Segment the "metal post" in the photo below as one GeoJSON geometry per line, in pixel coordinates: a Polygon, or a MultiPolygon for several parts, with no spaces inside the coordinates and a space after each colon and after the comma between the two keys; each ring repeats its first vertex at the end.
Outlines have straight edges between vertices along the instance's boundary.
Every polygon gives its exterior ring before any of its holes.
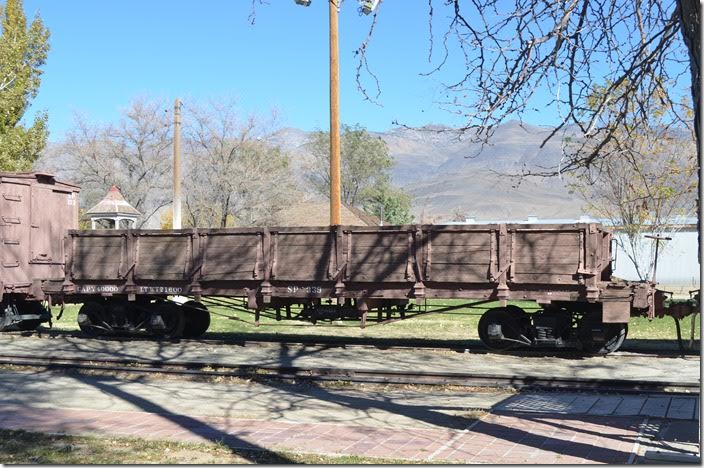
{"type": "Polygon", "coordinates": [[[173,204],[172,229],[181,229],[181,142],[181,115],[180,111],[181,105],[180,100],[177,98],[174,105],[174,125],[173,158],[173,204]]]}
{"type": "Polygon", "coordinates": [[[329,0],[329,14],[330,30],[329,34],[330,54],[330,225],[337,225],[341,224],[340,212],[341,208],[340,169],[340,135],[339,112],[339,73],[338,42],[338,4],[340,0],[329,0]]]}
{"type": "Polygon", "coordinates": [[[661,240],[671,240],[673,238],[659,235],[646,235],[643,237],[654,239],[656,243],[655,248],[655,254],[653,270],[652,281],[654,284],[656,281],[657,265],[659,253],[659,244],[661,240]]]}

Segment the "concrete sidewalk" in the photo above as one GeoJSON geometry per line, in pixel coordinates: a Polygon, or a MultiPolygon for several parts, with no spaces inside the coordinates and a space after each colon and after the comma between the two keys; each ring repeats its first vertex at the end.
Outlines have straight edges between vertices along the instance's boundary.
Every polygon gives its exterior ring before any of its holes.
{"type": "Polygon", "coordinates": [[[647,422],[641,434],[640,447],[636,463],[656,464],[695,463],[701,465],[700,428],[699,420],[678,420],[654,419],[647,422]]]}
{"type": "Polygon", "coordinates": [[[622,464],[633,462],[641,418],[625,417],[574,417],[515,414],[490,414],[460,430],[447,429],[385,428],[345,424],[323,423],[310,424],[220,417],[191,416],[142,412],[32,408],[0,404],[0,427],[6,429],[22,429],[37,432],[122,436],[197,442],[219,442],[235,448],[269,451],[287,451],[333,455],[353,455],[424,462],[488,463],[497,464],[541,463],[599,463],[622,464]]]}
{"type": "Polygon", "coordinates": [[[536,393],[516,396],[498,404],[493,410],[498,413],[519,411],[528,414],[550,414],[571,416],[586,415],[623,416],[628,417],[643,416],[631,463],[700,463],[700,396],[642,395],[594,395],[564,392],[566,393],[536,393]]]}
{"type": "MultiPolygon", "coordinates": [[[[392,391],[339,388],[320,388],[289,384],[239,383],[227,382],[214,384],[170,379],[126,381],[109,377],[64,375],[49,372],[34,374],[1,371],[0,376],[0,424],[2,428],[91,435],[132,435],[138,437],[190,441],[222,441],[235,448],[404,459],[421,462],[500,463],[629,463],[645,461],[646,451],[667,450],[667,430],[698,427],[698,397],[598,395],[560,392],[517,394],[504,393],[392,391]],[[479,421],[470,419],[478,410],[489,411],[479,421]]],[[[686,447],[689,452],[698,451],[699,439],[697,430],[695,440],[686,447]]]]}

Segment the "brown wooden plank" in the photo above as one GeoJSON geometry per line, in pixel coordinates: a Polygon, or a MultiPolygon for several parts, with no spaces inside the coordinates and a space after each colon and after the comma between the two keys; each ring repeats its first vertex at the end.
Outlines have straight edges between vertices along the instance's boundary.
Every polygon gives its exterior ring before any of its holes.
{"type": "Polygon", "coordinates": [[[238,246],[247,247],[256,247],[259,243],[259,236],[255,234],[250,236],[240,235],[214,235],[208,236],[208,248],[230,248],[238,246]]]}
{"type": "Polygon", "coordinates": [[[395,245],[402,246],[408,246],[408,233],[403,233],[399,234],[395,233],[375,234],[356,234],[352,233],[352,241],[353,249],[362,247],[362,249],[375,246],[378,247],[390,247],[395,245]]]}
{"type": "Polygon", "coordinates": [[[206,257],[210,263],[210,259],[218,259],[222,258],[227,259],[230,261],[234,259],[256,259],[257,251],[257,246],[249,248],[242,246],[231,248],[213,248],[209,246],[205,249],[206,257]]]}
{"type": "Polygon", "coordinates": [[[435,267],[435,264],[431,271],[429,281],[438,282],[465,283],[482,282],[488,281],[489,265],[460,265],[447,264],[435,267]]]}
{"type": "Polygon", "coordinates": [[[484,261],[474,260],[462,262],[460,261],[438,261],[434,259],[431,267],[438,270],[441,270],[445,268],[455,268],[453,267],[462,268],[476,266],[480,266],[487,267],[491,265],[491,262],[487,259],[484,261]]]}
{"type": "Polygon", "coordinates": [[[233,267],[228,265],[215,265],[217,266],[207,265],[206,273],[201,276],[205,280],[245,280],[254,279],[254,263],[250,266],[246,265],[238,265],[233,267]]]}
{"type": "Polygon", "coordinates": [[[514,267],[513,269],[514,273],[532,273],[555,274],[576,274],[578,269],[578,262],[572,262],[570,263],[557,263],[545,264],[523,263],[514,263],[514,267]]]}
{"type": "Polygon", "coordinates": [[[276,280],[280,281],[284,281],[288,280],[293,281],[328,281],[327,270],[327,262],[325,265],[321,265],[316,267],[312,267],[303,269],[299,268],[294,264],[286,264],[279,266],[277,264],[276,276],[276,280]]]}
{"type": "Polygon", "coordinates": [[[560,246],[565,247],[574,246],[578,246],[582,244],[577,236],[571,237],[564,237],[556,236],[553,238],[545,238],[539,239],[528,236],[523,237],[517,237],[514,239],[515,245],[519,246],[544,247],[560,246]]]}
{"type": "Polygon", "coordinates": [[[384,263],[400,261],[406,261],[408,257],[408,250],[390,250],[382,249],[376,250],[377,249],[364,252],[353,251],[349,256],[350,262],[353,263],[363,263],[367,262],[380,263],[384,263]]]}
{"type": "Polygon", "coordinates": [[[487,233],[446,233],[440,234],[434,233],[430,238],[433,249],[437,246],[466,246],[484,248],[489,248],[491,244],[491,234],[487,233]]]}
{"type": "Polygon", "coordinates": [[[534,269],[545,272],[553,271],[553,269],[563,269],[571,265],[573,272],[576,272],[579,264],[578,259],[570,258],[558,258],[542,259],[538,258],[534,259],[528,258],[514,258],[514,266],[524,268],[529,270],[534,269]]]}
{"type": "Polygon", "coordinates": [[[381,263],[369,262],[362,264],[353,264],[348,266],[348,275],[351,281],[406,281],[405,272],[406,274],[406,261],[401,262],[389,263],[381,263]]]}
{"type": "Polygon", "coordinates": [[[322,247],[318,246],[294,246],[296,247],[278,245],[276,249],[277,263],[290,262],[301,262],[301,266],[303,267],[308,264],[317,262],[321,258],[329,258],[331,249],[326,246],[322,247]]]}
{"type": "Polygon", "coordinates": [[[123,249],[123,243],[124,241],[122,237],[75,237],[75,243],[74,260],[72,269],[73,275],[76,279],[103,279],[110,280],[119,278],[119,270],[123,249]]]}
{"type": "Polygon", "coordinates": [[[354,282],[371,282],[375,283],[380,282],[394,282],[401,283],[411,281],[406,278],[405,274],[392,272],[388,273],[376,273],[374,274],[366,272],[351,272],[347,281],[354,282]]]}
{"type": "Polygon", "coordinates": [[[433,250],[432,255],[432,264],[447,263],[453,263],[460,264],[467,263],[471,264],[480,263],[489,263],[491,260],[491,256],[489,252],[486,252],[475,254],[458,255],[436,254],[433,250]]]}
{"type": "Polygon", "coordinates": [[[202,275],[204,280],[216,280],[220,279],[227,280],[246,280],[254,278],[254,269],[256,262],[256,258],[240,258],[236,260],[226,257],[212,257],[206,260],[205,266],[202,275]]]}
{"type": "Polygon", "coordinates": [[[536,235],[521,235],[519,234],[514,236],[514,239],[517,244],[525,244],[537,246],[539,245],[543,246],[560,245],[566,246],[571,245],[580,245],[580,238],[577,234],[565,235],[555,234],[550,236],[536,235]]]}
{"type": "Polygon", "coordinates": [[[276,273],[276,280],[304,280],[327,281],[332,242],[331,236],[325,232],[325,235],[309,234],[300,234],[288,236],[279,236],[277,243],[276,273]],[[313,242],[322,242],[317,244],[313,242]]]}
{"type": "Polygon", "coordinates": [[[255,278],[254,273],[260,242],[258,233],[253,232],[249,233],[233,235],[229,234],[223,235],[209,235],[204,249],[205,259],[205,264],[202,276],[203,281],[216,280],[250,280],[255,278]]]}
{"type": "Polygon", "coordinates": [[[306,265],[318,262],[320,258],[329,258],[329,253],[325,252],[307,249],[289,250],[284,250],[279,248],[277,251],[277,263],[294,262],[300,263],[300,267],[306,267],[306,265]]]}
{"type": "Polygon", "coordinates": [[[330,235],[326,233],[325,235],[302,234],[278,234],[278,237],[277,241],[279,246],[328,246],[332,244],[332,240],[330,235]]]}
{"type": "Polygon", "coordinates": [[[177,280],[184,279],[187,272],[187,266],[190,259],[188,249],[191,241],[190,237],[178,236],[171,237],[167,236],[140,236],[139,241],[139,253],[135,276],[141,279],[164,280],[177,280]]]}
{"type": "Polygon", "coordinates": [[[516,273],[511,281],[518,283],[527,283],[550,284],[577,284],[578,282],[572,275],[548,274],[534,274],[516,273]]]}
{"type": "Polygon", "coordinates": [[[431,247],[433,255],[461,255],[484,254],[489,255],[490,251],[490,247],[476,246],[439,246],[433,245],[431,247]]]}
{"type": "Polygon", "coordinates": [[[537,256],[541,257],[554,256],[570,255],[578,258],[581,250],[577,243],[573,246],[559,245],[555,246],[519,244],[516,244],[512,252],[514,256],[537,256]]]}
{"type": "Polygon", "coordinates": [[[545,274],[568,275],[573,275],[577,273],[577,264],[561,264],[539,265],[535,265],[527,263],[523,264],[519,263],[514,265],[513,270],[514,274],[545,274]]]}

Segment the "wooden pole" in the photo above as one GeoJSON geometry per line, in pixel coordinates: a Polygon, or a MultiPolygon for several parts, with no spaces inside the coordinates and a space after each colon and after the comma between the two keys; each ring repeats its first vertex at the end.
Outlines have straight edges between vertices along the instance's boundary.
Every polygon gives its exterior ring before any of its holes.
{"type": "Polygon", "coordinates": [[[181,229],[181,142],[181,104],[179,99],[177,98],[174,105],[174,125],[173,148],[173,207],[172,225],[173,229],[181,229]]]}
{"type": "Polygon", "coordinates": [[[340,134],[339,111],[339,82],[338,29],[338,6],[339,0],[329,0],[329,18],[330,26],[329,30],[330,58],[330,225],[341,225],[340,210],[341,199],[340,178],[340,134]]]}

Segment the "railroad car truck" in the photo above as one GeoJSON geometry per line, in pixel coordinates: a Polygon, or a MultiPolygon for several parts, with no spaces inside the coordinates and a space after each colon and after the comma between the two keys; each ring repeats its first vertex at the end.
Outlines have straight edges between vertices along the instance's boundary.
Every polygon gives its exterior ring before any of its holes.
{"type": "MultiPolygon", "coordinates": [[[[615,351],[624,341],[630,316],[640,315],[652,317],[665,315],[664,294],[651,282],[633,282],[611,277],[611,233],[596,223],[554,224],[416,225],[372,227],[345,226],[159,230],[63,230],[76,225],[75,188],[42,174],[24,175],[15,178],[53,187],[35,192],[53,203],[34,198],[31,206],[52,206],[51,211],[62,221],[29,223],[30,228],[2,238],[27,246],[41,233],[54,250],[45,254],[26,248],[14,262],[23,266],[16,270],[3,266],[4,304],[14,304],[20,316],[25,303],[45,299],[54,303],[82,303],[78,316],[79,327],[89,335],[143,331],[166,337],[197,337],[207,330],[210,320],[207,303],[253,312],[256,323],[262,315],[311,321],[356,320],[364,328],[372,312],[378,321],[409,317],[438,299],[466,300],[466,304],[444,309],[499,303],[481,316],[478,332],[481,339],[490,348],[529,347],[576,347],[592,352],[615,351]],[[509,302],[530,301],[536,305],[532,313],[509,302]],[[8,281],[8,271],[25,271],[22,281],[8,281]]],[[[30,203],[30,198],[14,196],[18,205],[30,203]]]]}

